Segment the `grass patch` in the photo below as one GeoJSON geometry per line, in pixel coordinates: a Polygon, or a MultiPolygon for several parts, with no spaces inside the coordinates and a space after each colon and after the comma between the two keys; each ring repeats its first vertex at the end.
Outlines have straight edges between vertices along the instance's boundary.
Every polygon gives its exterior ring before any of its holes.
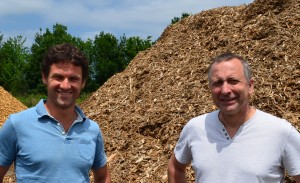
{"type": "Polygon", "coordinates": [[[79,103],[81,103],[91,96],[93,94],[91,93],[81,93],[79,98],[78,98],[76,103],[79,105],[81,104],[79,103]]]}
{"type": "Polygon", "coordinates": [[[36,105],[40,100],[40,99],[47,98],[47,96],[43,94],[32,94],[28,95],[17,95],[16,98],[29,108],[36,105]]]}
{"type": "MultiPolygon", "coordinates": [[[[47,95],[43,94],[31,94],[29,95],[17,95],[16,98],[25,105],[29,108],[34,106],[42,99],[46,99],[47,97],[47,95]]],[[[77,99],[77,104],[79,104],[88,98],[92,93],[81,93],[80,97],[81,98],[77,99]]]]}

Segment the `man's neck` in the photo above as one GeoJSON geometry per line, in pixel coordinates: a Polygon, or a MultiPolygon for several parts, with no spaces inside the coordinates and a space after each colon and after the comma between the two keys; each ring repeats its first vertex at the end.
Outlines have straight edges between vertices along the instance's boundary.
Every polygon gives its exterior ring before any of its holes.
{"type": "Polygon", "coordinates": [[[230,137],[232,138],[243,124],[251,118],[254,114],[256,109],[253,107],[249,107],[237,114],[231,114],[233,115],[227,114],[225,114],[221,112],[219,114],[219,119],[226,129],[229,134],[230,137]]]}
{"type": "Polygon", "coordinates": [[[45,106],[46,109],[49,114],[53,117],[59,122],[62,124],[66,132],[67,131],[68,131],[71,126],[77,117],[77,114],[75,110],[75,105],[74,107],[66,108],[60,108],[54,107],[46,103],[45,106]]]}

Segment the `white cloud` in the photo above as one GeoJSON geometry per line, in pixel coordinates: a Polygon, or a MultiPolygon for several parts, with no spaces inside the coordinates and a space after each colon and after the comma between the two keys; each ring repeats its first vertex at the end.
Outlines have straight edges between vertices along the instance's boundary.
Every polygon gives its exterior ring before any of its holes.
{"type": "Polygon", "coordinates": [[[0,0],[0,30],[2,34],[14,35],[19,31],[18,35],[25,37],[29,36],[24,33],[31,29],[33,33],[32,38],[39,28],[51,28],[55,23],[60,23],[68,27],[68,31],[73,35],[83,38],[95,38],[91,35],[99,34],[102,31],[116,35],[116,37],[123,35],[130,36],[139,36],[145,38],[148,36],[158,37],[171,22],[174,17],[180,17],[183,12],[195,14],[208,9],[223,6],[229,6],[252,2],[254,0],[232,0],[228,1],[212,0],[210,1],[188,0],[103,0],[22,0],[0,0]]]}
{"type": "Polygon", "coordinates": [[[43,12],[43,10],[48,8],[50,6],[51,1],[30,0],[1,0],[0,3],[0,16],[9,15],[23,15],[28,13],[32,13],[43,12]]]}

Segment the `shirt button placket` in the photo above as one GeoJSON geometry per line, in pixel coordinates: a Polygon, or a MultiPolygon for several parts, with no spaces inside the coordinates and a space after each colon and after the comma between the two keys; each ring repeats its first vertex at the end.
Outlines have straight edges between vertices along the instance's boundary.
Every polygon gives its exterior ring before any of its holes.
{"type": "Polygon", "coordinates": [[[227,140],[231,140],[230,139],[227,132],[226,131],[224,127],[223,130],[225,136],[227,140]]]}
{"type": "Polygon", "coordinates": [[[61,124],[58,122],[57,124],[59,127],[63,136],[64,135],[66,134],[61,124]]]}

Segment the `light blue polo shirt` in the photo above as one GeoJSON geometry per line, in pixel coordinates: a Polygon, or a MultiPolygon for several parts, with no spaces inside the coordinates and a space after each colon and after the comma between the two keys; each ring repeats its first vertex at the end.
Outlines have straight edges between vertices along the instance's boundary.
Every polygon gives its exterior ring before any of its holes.
{"type": "Polygon", "coordinates": [[[106,164],[106,155],[104,149],[104,144],[100,128],[97,123],[85,117],[85,116],[79,107],[76,107],[76,111],[79,116],[67,133],[65,133],[61,125],[52,117],[48,114],[44,106],[45,100],[41,100],[36,106],[10,116],[0,130],[0,166],[9,166],[15,161],[16,178],[18,183],[77,183],[90,182],[89,177],[89,171],[92,167],[96,169],[102,167],[106,164]]]}

